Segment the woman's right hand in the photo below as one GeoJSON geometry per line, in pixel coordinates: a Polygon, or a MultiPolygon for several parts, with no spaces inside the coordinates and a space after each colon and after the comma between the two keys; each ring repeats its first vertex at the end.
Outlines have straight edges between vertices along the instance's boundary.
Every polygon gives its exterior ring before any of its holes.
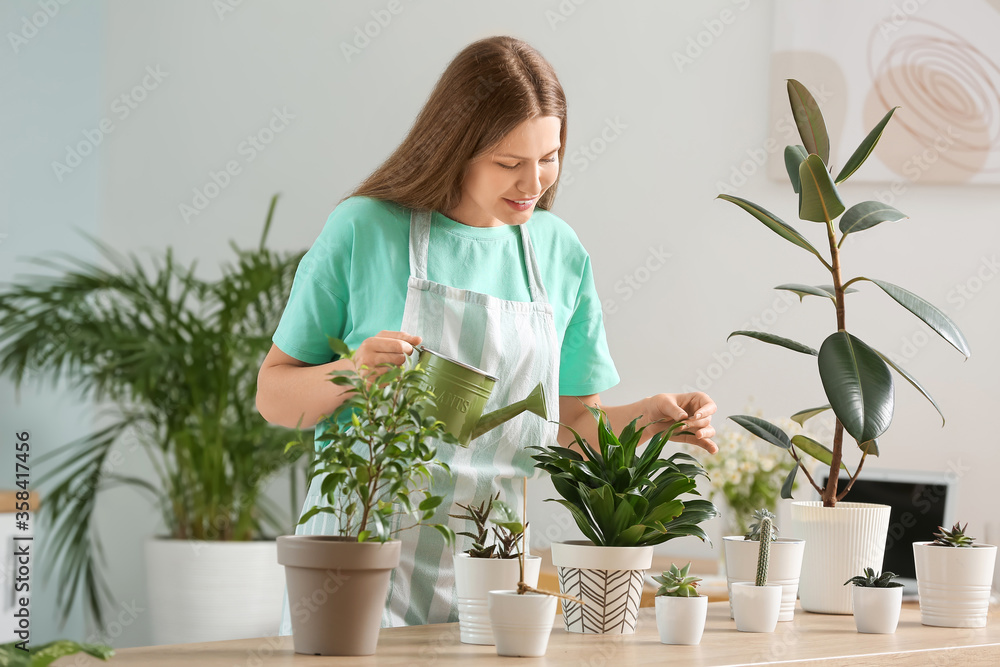
{"type": "Polygon", "coordinates": [[[353,357],[355,367],[365,378],[383,375],[389,368],[380,364],[391,364],[395,366],[402,366],[413,351],[413,347],[421,342],[421,337],[404,332],[392,331],[382,331],[375,336],[365,339],[356,350],[353,357]],[[367,371],[361,368],[367,365],[367,371]]]}

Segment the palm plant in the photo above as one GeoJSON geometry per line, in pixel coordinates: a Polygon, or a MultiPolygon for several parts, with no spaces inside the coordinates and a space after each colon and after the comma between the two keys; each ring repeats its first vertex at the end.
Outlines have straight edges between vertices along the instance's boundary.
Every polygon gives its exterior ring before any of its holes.
{"type": "Polygon", "coordinates": [[[709,539],[699,524],[719,514],[712,501],[701,499],[680,499],[683,494],[699,495],[695,489],[697,476],[708,476],[696,458],[678,451],[665,460],[658,457],[671,436],[685,425],[678,423],[652,437],[641,455],[636,452],[647,425],[637,429],[637,417],[618,435],[614,434],[603,410],[586,406],[598,423],[598,449],[594,448],[575,431],[569,427],[586,458],[576,451],[561,446],[531,447],[538,452],[532,456],[538,468],[548,472],[561,499],[551,499],[569,509],[581,531],[595,546],[644,546],[658,544],[677,537],[693,534],[704,541],[709,539]]]}
{"type": "Polygon", "coordinates": [[[123,256],[98,240],[92,239],[109,268],[68,256],[30,260],[58,275],[32,275],[0,292],[0,373],[12,379],[18,388],[29,377],[66,378],[81,395],[102,404],[102,428],[48,453],[39,462],[48,468],[41,481],[50,484],[40,518],[49,524],[48,567],[58,571],[59,604],[65,621],[82,583],[88,607],[101,624],[103,604],[111,595],[102,573],[103,556],[93,523],[96,500],[101,490],[122,485],[145,491],[160,514],[171,539],[246,540],[260,538],[267,529],[285,533],[297,518],[296,453],[285,455],[286,431],[266,423],[255,409],[257,372],[285,303],[301,253],[277,253],[264,248],[278,196],[272,197],[258,247],[245,250],[232,245],[237,261],[222,267],[221,277],[211,282],[195,276],[195,265],[180,266],[170,249],[147,270],[135,255],[123,256]],[[141,448],[153,464],[155,480],[115,472],[114,445],[121,443],[141,448]],[[275,473],[288,468],[291,474],[291,511],[283,517],[277,504],[262,493],[263,486],[275,473]]]}
{"type": "Polygon", "coordinates": [[[848,493],[869,455],[878,456],[878,438],[887,430],[893,415],[894,401],[893,370],[921,393],[945,419],[935,401],[911,374],[849,331],[846,325],[846,295],[859,291],[850,286],[870,282],[928,326],[967,358],[971,353],[967,342],[955,323],[931,303],[901,287],[881,279],[859,276],[844,280],[842,258],[843,246],[848,237],[886,222],[899,221],[908,216],[880,201],[868,201],[846,208],[835,185],[846,181],[864,162],[875,147],[896,108],[890,109],[851,155],[835,178],[830,169],[830,141],[821,111],[809,91],[795,79],[787,82],[789,102],[803,144],[785,147],[784,157],[787,173],[798,202],[799,219],[823,224],[829,251],[826,255],[811,244],[804,236],[767,209],[741,198],[723,193],[718,197],[741,207],[783,239],[812,254],[831,276],[832,285],[781,284],[775,288],[795,293],[802,300],[811,295],[829,301],[835,309],[837,330],[826,338],[818,350],[797,341],[766,332],[737,330],[729,335],[749,337],[817,358],[821,382],[829,404],[802,410],[791,417],[799,424],[832,408],[836,421],[831,447],[800,434],[790,438],[780,427],[757,417],[742,415],[730,418],[756,436],[787,451],[796,463],[786,478],[780,495],[790,499],[795,477],[800,467],[822,499],[825,507],[832,507],[848,493]],[[862,454],[842,491],[838,485],[840,470],[845,469],[843,445],[845,431],[855,440],[862,454]],[[825,487],[818,485],[803,462],[805,454],[831,467],[825,487]],[[838,228],[833,222],[840,217],[838,228]]]}

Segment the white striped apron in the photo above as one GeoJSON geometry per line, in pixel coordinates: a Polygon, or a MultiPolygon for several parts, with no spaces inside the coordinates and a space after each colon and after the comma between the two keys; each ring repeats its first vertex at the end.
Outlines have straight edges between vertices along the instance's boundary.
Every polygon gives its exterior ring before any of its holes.
{"type": "MultiPolygon", "coordinates": [[[[483,414],[524,398],[541,381],[547,400],[548,421],[526,412],[475,439],[466,449],[438,442],[438,457],[450,465],[453,477],[449,480],[443,473],[435,475],[435,492],[447,494],[433,521],[447,524],[456,532],[470,529],[466,522],[446,516],[463,513],[454,503],[479,502],[496,493],[519,508],[521,504],[521,485],[514,481],[537,474],[526,446],[556,444],[559,414],[559,346],[553,317],[526,225],[519,225],[531,302],[510,301],[477,292],[450,287],[427,280],[427,263],[431,224],[430,211],[411,211],[409,243],[410,275],[400,331],[421,336],[422,345],[499,377],[483,414]]],[[[400,532],[402,544],[401,564],[393,571],[382,626],[389,627],[458,621],[452,555],[438,532],[427,527],[400,532]]],[[[335,534],[334,516],[320,513],[296,528],[296,534],[335,534]]],[[[318,495],[322,479],[315,477],[307,493],[304,509],[325,501],[318,495]]],[[[292,634],[287,592],[279,634],[292,634]]],[[[469,548],[468,538],[459,537],[457,552],[469,548]]]]}

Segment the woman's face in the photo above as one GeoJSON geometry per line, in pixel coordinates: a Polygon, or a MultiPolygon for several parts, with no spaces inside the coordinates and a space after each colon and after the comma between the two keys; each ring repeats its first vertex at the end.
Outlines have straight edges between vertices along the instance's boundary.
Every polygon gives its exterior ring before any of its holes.
{"type": "Polygon", "coordinates": [[[461,200],[456,207],[443,213],[454,220],[470,226],[481,227],[523,224],[529,220],[540,197],[555,181],[559,173],[558,156],[561,122],[558,117],[542,116],[524,121],[508,134],[494,152],[483,156],[470,163],[463,182],[461,200]]]}

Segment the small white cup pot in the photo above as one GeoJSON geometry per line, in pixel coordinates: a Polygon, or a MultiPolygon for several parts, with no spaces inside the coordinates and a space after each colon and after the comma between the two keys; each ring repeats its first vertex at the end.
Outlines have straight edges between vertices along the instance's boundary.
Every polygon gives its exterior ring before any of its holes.
{"type": "MultiPolygon", "coordinates": [[[[518,559],[472,558],[464,552],[454,557],[456,589],[459,615],[460,639],[462,643],[493,646],[494,642],[487,605],[489,590],[516,590],[520,574],[518,559]]],[[[532,587],[537,586],[541,560],[538,556],[525,556],[525,568],[524,573],[525,583],[532,587]]]]}
{"type": "Polygon", "coordinates": [[[861,633],[884,634],[893,634],[897,628],[901,607],[903,587],[882,588],[851,585],[853,589],[852,593],[854,616],[857,630],[861,633]]]}
{"type": "Polygon", "coordinates": [[[488,607],[497,654],[501,656],[518,657],[544,657],[555,617],[556,609],[556,596],[534,593],[519,595],[516,591],[504,590],[495,590],[488,593],[488,607]]]}
{"type": "Polygon", "coordinates": [[[782,584],[767,584],[763,586],[757,586],[753,583],[747,582],[733,582],[732,587],[732,598],[734,617],[738,631],[745,632],[770,633],[775,631],[780,611],[782,593],[782,584]]]}
{"type": "Polygon", "coordinates": [[[678,597],[661,595],[655,598],[655,610],[657,626],[661,643],[675,645],[696,645],[700,643],[706,623],[708,604],[708,596],[678,597]]]}

